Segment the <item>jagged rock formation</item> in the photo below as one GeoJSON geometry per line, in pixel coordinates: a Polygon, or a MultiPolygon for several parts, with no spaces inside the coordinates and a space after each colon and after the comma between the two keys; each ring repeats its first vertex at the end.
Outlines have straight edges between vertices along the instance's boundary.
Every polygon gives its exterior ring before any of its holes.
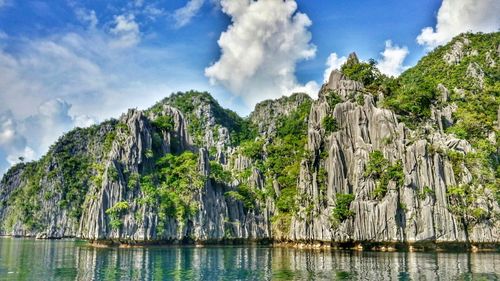
{"type": "MultiPolygon", "coordinates": [[[[473,136],[458,138],[470,121],[464,113],[463,100],[478,98],[493,98],[492,117],[500,116],[498,80],[487,67],[498,63],[497,42],[492,50],[474,49],[474,40],[466,36],[435,52],[438,59],[452,69],[459,67],[461,77],[472,79],[471,88],[451,87],[448,81],[437,81],[433,86],[434,97],[427,114],[413,115],[414,106],[404,115],[404,99],[396,106],[391,104],[396,92],[412,88],[405,84],[406,75],[401,79],[402,86],[393,91],[352,80],[342,71],[333,71],[315,101],[303,94],[261,102],[247,119],[240,118],[233,112],[223,109],[208,94],[192,92],[172,95],[144,112],[133,108],[119,118],[85,129],[77,129],[62,137],[40,161],[16,165],[4,176],[0,185],[0,234],[44,238],[78,237],[95,241],[113,241],[125,243],[157,243],[242,241],[265,240],[269,241],[362,244],[380,243],[402,245],[461,243],[465,245],[497,245],[500,241],[500,213],[498,190],[498,119],[473,136]],[[481,62],[470,61],[471,57],[482,58],[481,62]]],[[[353,53],[348,59],[351,66],[364,67],[353,53]]],[[[407,74],[425,65],[426,60],[407,74]]]]}

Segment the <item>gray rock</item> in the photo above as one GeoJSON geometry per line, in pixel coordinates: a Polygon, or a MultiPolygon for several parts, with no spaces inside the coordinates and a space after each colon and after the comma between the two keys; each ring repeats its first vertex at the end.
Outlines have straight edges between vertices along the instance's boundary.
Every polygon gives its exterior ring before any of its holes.
{"type": "Polygon", "coordinates": [[[456,65],[460,63],[465,56],[464,48],[470,44],[469,40],[466,38],[462,38],[464,39],[458,40],[456,41],[448,52],[444,54],[443,58],[446,63],[452,65],[456,65]]]}

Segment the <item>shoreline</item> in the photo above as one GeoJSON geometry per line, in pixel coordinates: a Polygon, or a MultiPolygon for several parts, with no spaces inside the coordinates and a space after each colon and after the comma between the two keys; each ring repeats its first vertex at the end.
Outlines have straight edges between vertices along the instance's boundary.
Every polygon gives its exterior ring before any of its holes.
{"type": "Polygon", "coordinates": [[[47,238],[38,238],[31,236],[20,236],[0,235],[0,238],[29,239],[38,240],[70,240],[81,241],[92,247],[101,248],[109,248],[113,247],[124,248],[158,247],[169,246],[192,246],[200,248],[214,246],[267,246],[277,248],[286,248],[316,250],[343,250],[377,252],[483,252],[495,252],[500,253],[500,242],[496,243],[480,243],[423,241],[417,242],[370,242],[366,241],[348,242],[320,241],[275,241],[271,239],[229,239],[200,241],[188,240],[162,240],[140,241],[114,239],[100,240],[92,240],[75,237],[47,238]]]}

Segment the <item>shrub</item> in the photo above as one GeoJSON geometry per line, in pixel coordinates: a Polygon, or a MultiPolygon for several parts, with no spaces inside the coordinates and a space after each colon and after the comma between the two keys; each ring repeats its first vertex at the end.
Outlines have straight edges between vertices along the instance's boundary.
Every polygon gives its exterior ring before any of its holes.
{"type": "Polygon", "coordinates": [[[376,198],[381,198],[385,196],[387,192],[387,187],[390,181],[396,182],[397,186],[402,186],[404,183],[404,177],[405,177],[401,161],[397,161],[396,163],[391,165],[389,161],[383,156],[382,152],[378,151],[374,151],[369,154],[369,159],[366,166],[364,175],[374,178],[377,182],[377,186],[373,192],[373,196],[376,198]]]}
{"type": "Polygon", "coordinates": [[[354,211],[353,213],[349,208],[351,203],[354,199],[356,197],[352,194],[336,194],[336,200],[335,207],[332,211],[332,214],[333,218],[340,222],[342,222],[354,215],[354,211]]]}
{"type": "Polygon", "coordinates": [[[386,159],[381,151],[375,150],[369,154],[369,159],[366,166],[364,175],[367,176],[371,176],[375,178],[379,178],[382,173],[384,169],[386,169],[390,162],[386,159]]]}
{"type": "Polygon", "coordinates": [[[334,117],[327,115],[329,116],[325,116],[322,121],[322,125],[324,128],[326,133],[329,134],[337,130],[337,123],[334,117]]]}
{"type": "Polygon", "coordinates": [[[136,172],[135,172],[131,174],[128,180],[128,181],[127,185],[128,189],[132,190],[136,188],[140,181],[140,175],[136,172]]]}
{"type": "Polygon", "coordinates": [[[173,129],[174,125],[174,123],[172,117],[169,115],[161,115],[163,116],[158,116],[152,123],[152,125],[160,130],[166,131],[170,131],[173,129]]]}
{"type": "Polygon", "coordinates": [[[264,140],[249,140],[251,141],[246,141],[241,144],[240,147],[242,155],[255,160],[262,159],[263,150],[264,140]]]}
{"type": "Polygon", "coordinates": [[[356,95],[356,103],[361,106],[364,106],[365,103],[364,94],[360,93],[356,95]]]}
{"type": "Polygon", "coordinates": [[[121,219],[122,215],[129,209],[129,205],[128,202],[124,201],[120,201],[110,208],[107,209],[106,212],[110,219],[110,225],[112,229],[119,229],[123,223],[121,219]]]}
{"type": "Polygon", "coordinates": [[[341,66],[341,72],[350,79],[361,82],[367,87],[371,85],[381,76],[380,71],[376,67],[376,60],[370,59],[368,63],[360,62],[356,59],[349,59],[346,63],[341,66]]]}
{"type": "Polygon", "coordinates": [[[341,103],[342,101],[341,97],[338,94],[338,93],[332,90],[328,90],[326,96],[327,102],[330,107],[331,110],[333,110],[337,104],[341,103]]]}
{"type": "Polygon", "coordinates": [[[216,182],[223,183],[227,183],[231,182],[232,178],[231,172],[223,169],[223,166],[219,163],[215,161],[210,161],[210,178],[216,182]]]}
{"type": "Polygon", "coordinates": [[[130,132],[128,125],[125,123],[119,122],[116,126],[117,130],[120,130],[122,133],[129,134],[130,132]]]}
{"type": "Polygon", "coordinates": [[[116,137],[116,131],[110,131],[112,132],[108,132],[106,135],[103,146],[104,152],[107,153],[111,151],[112,145],[116,137]]]}
{"type": "Polygon", "coordinates": [[[427,196],[431,196],[433,197],[435,196],[435,192],[430,187],[426,186],[424,186],[422,190],[418,195],[418,197],[420,200],[424,200],[427,196]]]}
{"type": "Polygon", "coordinates": [[[249,187],[245,184],[240,184],[236,189],[236,190],[225,192],[225,196],[229,197],[235,200],[241,201],[246,209],[254,209],[257,200],[257,196],[255,192],[249,187]]]}
{"type": "Polygon", "coordinates": [[[116,167],[114,166],[116,165],[110,165],[108,169],[108,177],[113,181],[117,181],[119,178],[118,172],[116,167]]]}
{"type": "Polygon", "coordinates": [[[154,157],[154,154],[153,150],[149,149],[145,151],[145,157],[149,159],[154,157]]]}
{"type": "Polygon", "coordinates": [[[297,192],[296,188],[293,188],[289,187],[291,188],[286,188],[282,190],[281,189],[281,193],[276,202],[276,206],[279,211],[285,213],[292,212],[296,210],[296,201],[295,199],[297,192]]]}

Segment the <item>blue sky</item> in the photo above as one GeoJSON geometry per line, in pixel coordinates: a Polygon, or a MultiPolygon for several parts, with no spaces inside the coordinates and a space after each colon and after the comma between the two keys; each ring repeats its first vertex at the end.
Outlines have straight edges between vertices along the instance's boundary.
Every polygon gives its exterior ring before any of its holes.
{"type": "Polygon", "coordinates": [[[23,157],[28,160],[37,159],[64,132],[76,126],[87,126],[119,115],[130,107],[146,108],[172,92],[193,89],[211,92],[224,105],[246,116],[257,102],[303,90],[314,97],[329,71],[339,66],[350,52],[355,51],[361,59],[376,58],[383,73],[396,75],[413,65],[428,51],[464,31],[497,31],[500,25],[496,11],[500,10],[498,0],[345,1],[275,0],[136,0],[86,1],[64,0],[41,1],[23,0],[0,0],[0,173],[23,157]]]}

